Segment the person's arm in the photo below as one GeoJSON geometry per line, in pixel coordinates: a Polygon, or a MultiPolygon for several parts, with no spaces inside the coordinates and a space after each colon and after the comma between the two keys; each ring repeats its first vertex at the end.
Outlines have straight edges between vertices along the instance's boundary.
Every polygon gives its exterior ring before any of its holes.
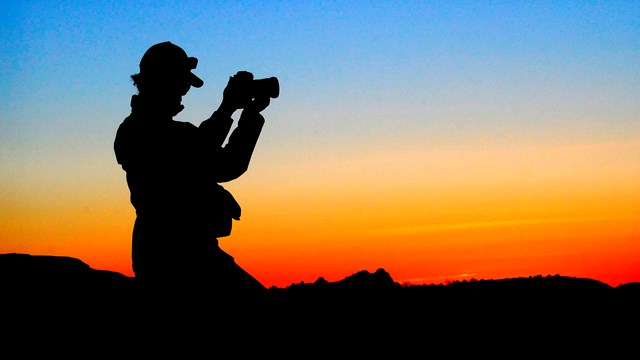
{"type": "Polygon", "coordinates": [[[199,129],[203,143],[203,146],[211,151],[215,154],[218,149],[222,147],[230,131],[233,124],[233,120],[230,115],[225,114],[227,113],[215,111],[211,117],[200,124],[199,129]]]}
{"type": "Polygon", "coordinates": [[[248,169],[251,158],[265,122],[264,118],[259,112],[251,111],[245,108],[238,122],[238,126],[232,132],[227,143],[221,150],[220,156],[218,159],[218,168],[216,172],[216,182],[226,182],[237,178],[246,172],[248,169]]]}
{"type": "Polygon", "coordinates": [[[246,91],[247,87],[245,84],[249,81],[253,80],[253,76],[250,72],[241,71],[230,77],[228,82],[223,92],[223,99],[217,110],[214,111],[210,118],[201,123],[200,128],[208,149],[214,149],[222,146],[230,131],[233,123],[232,115],[238,110],[246,106],[251,100],[250,94],[246,91]]]}
{"type": "Polygon", "coordinates": [[[247,81],[253,80],[253,74],[241,71],[230,78],[223,94],[223,99],[219,107],[210,118],[204,121],[199,127],[202,135],[203,146],[206,150],[207,166],[214,166],[209,170],[213,180],[217,182],[226,182],[237,178],[246,172],[257,141],[265,121],[260,112],[269,105],[270,98],[260,98],[252,99],[248,91],[247,81]],[[232,115],[239,109],[243,110],[237,126],[229,136],[233,123],[232,115]],[[228,135],[229,140],[224,147],[223,144],[228,135]]]}

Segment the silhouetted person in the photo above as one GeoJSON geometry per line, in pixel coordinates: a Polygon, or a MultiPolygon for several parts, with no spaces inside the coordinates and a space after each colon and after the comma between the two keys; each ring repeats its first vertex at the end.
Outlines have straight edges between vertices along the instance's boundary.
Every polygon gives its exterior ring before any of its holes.
{"type": "Polygon", "coordinates": [[[240,219],[240,207],[231,194],[218,184],[234,180],[247,171],[251,157],[265,120],[260,113],[270,104],[269,95],[252,93],[253,74],[241,71],[230,77],[223,93],[223,98],[217,110],[198,126],[172,119],[185,107],[180,103],[191,87],[200,88],[205,83],[190,70],[196,69],[197,59],[188,56],[182,48],[170,42],[161,42],[150,47],[140,60],[140,73],[130,76],[139,93],[131,97],[131,112],[119,126],[114,143],[115,156],[124,170],[136,216],[132,238],[132,262],[136,280],[147,290],[180,296],[212,294],[216,299],[257,297],[267,291],[262,284],[236,264],[233,258],[218,246],[218,237],[230,235],[232,218],[240,219]],[[236,128],[232,131],[232,114],[242,108],[236,128]],[[231,131],[226,145],[223,143],[231,131]]]}

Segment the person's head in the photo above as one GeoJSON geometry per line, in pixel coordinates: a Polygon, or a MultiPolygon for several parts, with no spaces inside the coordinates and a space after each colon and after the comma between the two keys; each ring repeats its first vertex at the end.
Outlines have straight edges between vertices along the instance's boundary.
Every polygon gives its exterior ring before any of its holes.
{"type": "Polygon", "coordinates": [[[131,76],[134,84],[137,88],[139,93],[166,101],[181,103],[181,97],[185,95],[189,90],[191,86],[198,88],[205,83],[191,71],[196,68],[198,61],[196,57],[189,57],[182,48],[168,41],[152,45],[144,54],[139,64],[140,72],[131,76]]]}

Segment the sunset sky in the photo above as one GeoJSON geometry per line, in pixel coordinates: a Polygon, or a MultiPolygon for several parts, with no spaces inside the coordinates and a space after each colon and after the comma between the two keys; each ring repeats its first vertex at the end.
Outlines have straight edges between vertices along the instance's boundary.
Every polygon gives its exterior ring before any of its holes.
{"type": "Polygon", "coordinates": [[[186,107],[175,119],[200,124],[219,105],[227,78],[239,70],[251,71],[256,78],[278,76],[282,93],[263,113],[267,120],[247,174],[225,185],[242,205],[242,220],[235,222],[232,235],[219,240],[222,248],[266,287],[318,280],[337,281],[356,272],[384,268],[397,282],[414,284],[555,274],[596,279],[614,286],[640,280],[640,1],[56,1],[2,1],[0,24],[0,252],[77,257],[93,268],[131,275],[131,231],[135,217],[123,171],[116,161],[112,146],[117,128],[130,111],[130,98],[136,91],[129,77],[138,71],[139,59],[148,47],[161,41],[172,41],[200,60],[195,73],[205,81],[203,88],[191,90],[182,101],[186,107]]]}

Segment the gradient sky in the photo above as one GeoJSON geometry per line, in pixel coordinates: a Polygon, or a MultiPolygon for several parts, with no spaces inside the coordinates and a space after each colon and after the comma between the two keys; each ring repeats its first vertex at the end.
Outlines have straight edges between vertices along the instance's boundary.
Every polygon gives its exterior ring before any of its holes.
{"type": "Polygon", "coordinates": [[[231,236],[220,240],[221,246],[265,286],[282,286],[324,278],[333,282],[361,270],[386,269],[397,282],[414,284],[555,274],[592,278],[613,285],[640,280],[640,1],[55,1],[3,1],[0,24],[0,251],[77,257],[96,269],[117,271],[133,277],[130,258],[131,232],[135,215],[122,169],[115,160],[113,142],[118,125],[130,113],[129,99],[136,91],[128,76],[138,71],[139,58],[150,45],[169,39],[200,60],[196,72],[206,83],[183,98],[186,109],[175,119],[199,124],[218,106],[228,77],[240,69],[253,72],[256,78],[278,76],[282,93],[264,113],[267,120],[247,174],[226,185],[242,205],[243,213],[231,236]]]}

